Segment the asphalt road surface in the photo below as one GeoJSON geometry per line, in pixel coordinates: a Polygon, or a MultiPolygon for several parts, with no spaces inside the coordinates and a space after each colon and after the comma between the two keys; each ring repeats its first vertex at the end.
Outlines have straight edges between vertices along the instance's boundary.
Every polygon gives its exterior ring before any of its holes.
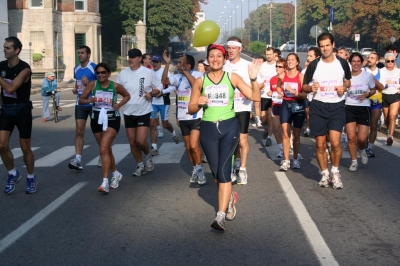
{"type": "MultiPolygon", "coordinates": [[[[348,172],[350,161],[348,152],[344,151],[340,166],[344,188],[340,190],[316,187],[320,178],[315,153],[315,143],[312,138],[301,138],[301,169],[278,172],[280,160],[276,156],[276,143],[267,149],[262,140],[262,129],[250,127],[249,139],[250,151],[248,162],[248,185],[233,187],[239,194],[236,219],[226,222],[226,233],[219,233],[211,229],[210,225],[215,216],[217,205],[217,188],[214,184],[208,164],[203,164],[208,181],[205,186],[191,185],[189,181],[192,168],[185,153],[183,144],[174,144],[169,132],[164,129],[164,137],[158,140],[160,155],[154,157],[155,169],[145,176],[132,177],[136,164],[130,152],[123,122],[113,147],[118,169],[124,176],[118,188],[106,195],[96,192],[102,181],[101,169],[96,166],[99,153],[99,148],[87,123],[82,161],[84,171],[69,170],[67,166],[74,153],[75,124],[74,119],[74,97],[70,90],[62,90],[60,122],[42,122],[40,93],[31,97],[34,104],[32,145],[35,156],[35,173],[39,182],[37,194],[25,195],[25,180],[21,180],[12,194],[3,194],[0,198],[0,265],[400,265],[400,257],[399,163],[400,145],[397,139],[391,148],[384,145],[384,136],[380,135],[375,148],[376,158],[372,158],[355,173],[348,172]]],[[[18,131],[14,130],[9,146],[15,155],[15,166],[25,179],[26,170],[19,150],[18,131]]],[[[171,108],[170,120],[176,130],[180,133],[175,120],[175,110],[171,108]]],[[[1,169],[3,185],[7,182],[4,165],[1,169]]],[[[205,54],[197,53],[196,60],[204,58],[205,54]]]]}

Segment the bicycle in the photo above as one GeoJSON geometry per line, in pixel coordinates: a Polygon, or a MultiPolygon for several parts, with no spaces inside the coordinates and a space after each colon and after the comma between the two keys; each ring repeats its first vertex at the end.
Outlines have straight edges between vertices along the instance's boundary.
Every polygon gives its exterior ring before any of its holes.
{"type": "Polygon", "coordinates": [[[59,119],[58,118],[58,112],[59,112],[57,108],[55,93],[56,95],[57,91],[51,91],[51,92],[50,96],[52,101],[53,107],[53,111],[54,119],[55,123],[57,123],[59,119]]]}

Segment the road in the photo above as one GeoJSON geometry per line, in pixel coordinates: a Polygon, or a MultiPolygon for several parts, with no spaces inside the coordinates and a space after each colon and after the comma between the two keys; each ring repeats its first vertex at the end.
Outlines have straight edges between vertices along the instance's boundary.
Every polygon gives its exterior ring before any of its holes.
{"type": "MultiPolygon", "coordinates": [[[[31,97],[34,104],[32,144],[35,156],[35,173],[39,181],[38,192],[32,195],[24,195],[25,181],[21,181],[11,195],[3,194],[0,198],[2,213],[0,221],[0,265],[233,265],[400,265],[400,249],[399,170],[400,144],[397,139],[392,147],[386,147],[381,134],[375,149],[376,158],[371,158],[367,165],[361,165],[356,173],[346,171],[350,164],[349,153],[345,151],[340,166],[344,188],[340,190],[316,187],[319,177],[313,139],[301,137],[301,169],[278,172],[279,161],[276,157],[276,144],[267,150],[263,143],[261,129],[250,128],[249,138],[250,150],[248,165],[249,180],[246,186],[233,185],[239,195],[236,220],[226,223],[226,233],[217,233],[210,228],[217,206],[217,187],[213,184],[210,170],[207,164],[203,165],[209,182],[203,186],[189,184],[191,168],[182,143],[176,145],[168,132],[164,130],[164,137],[158,143],[160,155],[154,158],[155,170],[142,177],[131,176],[136,164],[130,153],[123,124],[114,144],[114,152],[118,158],[117,168],[124,176],[118,189],[112,190],[105,196],[96,191],[102,180],[101,169],[96,166],[99,150],[88,125],[85,137],[85,148],[83,152],[84,171],[69,170],[67,165],[74,152],[74,97],[68,88],[60,93],[63,110],[58,123],[51,121],[43,123],[41,117],[41,99],[38,93],[31,97]]],[[[15,130],[10,141],[10,148],[14,150],[16,167],[24,177],[26,173],[22,159],[18,154],[18,134],[15,130]]],[[[179,131],[174,119],[175,111],[170,116],[174,128],[179,131]]],[[[196,54],[196,60],[200,59],[205,54],[196,54]]],[[[6,176],[6,170],[2,167],[2,175],[6,176]]]]}

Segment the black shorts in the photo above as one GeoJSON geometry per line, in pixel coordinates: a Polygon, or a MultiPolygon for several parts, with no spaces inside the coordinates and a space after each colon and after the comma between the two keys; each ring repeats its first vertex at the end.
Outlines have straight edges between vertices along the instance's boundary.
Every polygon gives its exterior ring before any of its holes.
{"type": "Polygon", "coordinates": [[[314,136],[320,136],[325,135],[330,130],[335,130],[341,133],[346,122],[346,117],[344,101],[336,103],[325,103],[317,100],[313,100],[311,105],[309,105],[309,110],[310,120],[309,118],[310,125],[310,129],[314,136]]]}
{"type": "Polygon", "coordinates": [[[382,107],[388,107],[392,104],[396,102],[400,101],[400,94],[396,94],[398,93],[394,94],[382,94],[382,107]]]}
{"type": "Polygon", "coordinates": [[[16,116],[6,117],[5,113],[1,111],[0,120],[0,130],[9,131],[11,135],[15,126],[17,128],[19,132],[19,137],[23,139],[29,139],[31,138],[32,128],[32,102],[28,102],[25,106],[21,108],[19,112],[16,116]]]}
{"type": "Polygon", "coordinates": [[[135,128],[145,126],[145,127],[149,127],[150,125],[150,113],[147,114],[139,116],[131,115],[125,115],[124,113],[125,127],[126,128],[135,128]]]}
{"type": "Polygon", "coordinates": [[[201,119],[195,119],[193,120],[181,120],[180,119],[179,124],[182,134],[182,136],[188,136],[192,130],[200,130],[200,125],[201,119]]]}
{"type": "Polygon", "coordinates": [[[280,113],[280,120],[281,124],[288,123],[288,124],[292,124],[293,122],[293,127],[296,128],[302,128],[305,116],[305,112],[304,101],[285,101],[285,99],[282,103],[280,113]]]}
{"type": "Polygon", "coordinates": [[[305,108],[308,108],[310,103],[311,102],[307,99],[304,99],[305,108]]]}
{"type": "Polygon", "coordinates": [[[280,116],[281,109],[281,105],[272,105],[272,112],[273,116],[280,116]]]}
{"type": "Polygon", "coordinates": [[[92,111],[92,106],[84,106],[76,105],[75,108],[75,120],[81,119],[86,120],[87,120],[88,116],[90,116],[92,111]]]}
{"type": "Polygon", "coordinates": [[[272,98],[261,98],[261,111],[267,111],[270,107],[271,109],[272,103],[272,98]]]}
{"type": "Polygon", "coordinates": [[[239,122],[240,130],[238,131],[242,134],[248,134],[249,130],[248,131],[249,127],[250,117],[250,112],[248,111],[243,111],[241,112],[236,112],[236,117],[238,118],[239,122]]]}
{"type": "Polygon", "coordinates": [[[357,106],[347,105],[345,106],[346,120],[346,124],[349,123],[356,122],[357,124],[369,126],[370,124],[370,107],[368,106],[357,106]]]}
{"type": "MultiPolygon", "coordinates": [[[[109,111],[108,113],[107,111],[108,121],[108,128],[112,128],[116,130],[117,134],[119,132],[121,121],[120,113],[117,111],[109,111]]],[[[98,124],[98,117],[100,112],[98,111],[93,111],[91,116],[91,120],[90,124],[93,134],[101,132],[103,132],[103,126],[102,124],[98,124]]]]}

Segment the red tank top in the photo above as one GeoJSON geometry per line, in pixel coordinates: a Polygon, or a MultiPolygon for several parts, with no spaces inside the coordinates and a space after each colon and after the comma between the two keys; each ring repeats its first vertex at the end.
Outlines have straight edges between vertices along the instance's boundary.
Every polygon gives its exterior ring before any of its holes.
{"type": "Polygon", "coordinates": [[[272,92],[272,105],[275,106],[281,106],[282,100],[282,98],[279,99],[278,97],[277,86],[278,82],[278,78],[279,77],[275,76],[270,79],[270,89],[272,92]]]}
{"type": "Polygon", "coordinates": [[[284,92],[284,97],[282,98],[286,101],[291,101],[295,100],[297,101],[302,100],[294,95],[294,94],[289,93],[289,91],[285,89],[288,86],[290,86],[292,90],[297,90],[298,94],[302,92],[302,85],[300,82],[300,77],[299,79],[300,73],[299,71],[296,76],[292,78],[288,77],[286,72],[283,81],[282,88],[284,92]]]}

